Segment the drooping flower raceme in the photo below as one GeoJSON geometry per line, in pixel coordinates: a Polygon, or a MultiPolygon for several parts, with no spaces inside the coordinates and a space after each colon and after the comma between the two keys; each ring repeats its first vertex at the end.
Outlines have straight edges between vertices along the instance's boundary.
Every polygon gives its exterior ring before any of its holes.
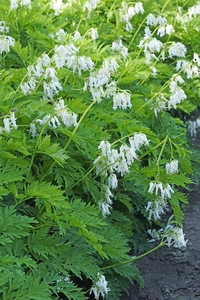
{"type": "Polygon", "coordinates": [[[167,238],[167,244],[169,248],[172,244],[173,246],[173,247],[181,249],[182,247],[186,247],[187,241],[189,240],[185,240],[185,234],[183,234],[183,229],[178,227],[175,227],[171,225],[170,225],[166,227],[164,234],[167,238]]]}
{"type": "Polygon", "coordinates": [[[169,55],[169,58],[176,57],[185,57],[185,56],[187,52],[187,48],[182,43],[178,42],[173,42],[171,46],[170,46],[168,51],[169,55]]]}
{"type": "Polygon", "coordinates": [[[123,2],[122,1],[122,6],[120,10],[119,11],[120,17],[120,21],[126,24],[126,31],[128,31],[128,32],[133,30],[132,24],[130,22],[134,15],[141,13],[142,15],[144,12],[144,10],[142,2],[136,2],[134,6],[130,6],[128,7],[127,3],[123,2]]]}
{"type": "Polygon", "coordinates": [[[7,133],[11,133],[9,132],[13,129],[17,130],[18,126],[16,123],[17,118],[15,116],[15,112],[11,111],[13,112],[10,112],[10,116],[8,116],[4,117],[3,121],[4,127],[2,128],[1,126],[0,131],[1,134],[4,130],[7,133]]]}
{"type": "Polygon", "coordinates": [[[99,156],[95,159],[94,163],[96,166],[96,174],[107,178],[107,187],[104,187],[105,191],[105,201],[99,201],[99,207],[102,211],[104,217],[110,214],[109,208],[111,208],[112,200],[114,196],[109,189],[116,189],[118,185],[117,173],[122,177],[129,172],[130,167],[138,157],[136,152],[143,146],[150,144],[145,134],[141,133],[135,133],[134,136],[129,138],[130,147],[126,144],[122,144],[119,149],[119,151],[116,149],[112,149],[111,144],[107,141],[101,141],[99,147],[98,147],[101,151],[101,156],[99,156]]]}
{"type": "Polygon", "coordinates": [[[173,160],[169,163],[167,163],[165,167],[166,167],[166,173],[169,174],[177,173],[178,171],[178,160],[173,160]]]}
{"type": "Polygon", "coordinates": [[[91,289],[90,293],[92,293],[93,291],[96,300],[99,300],[100,294],[103,298],[105,293],[107,295],[110,290],[111,289],[107,287],[108,282],[106,281],[105,276],[99,273],[98,274],[98,280],[91,289]]]}
{"type": "Polygon", "coordinates": [[[16,9],[21,6],[27,6],[30,10],[32,6],[31,0],[10,0],[10,10],[16,9]]]}
{"type": "Polygon", "coordinates": [[[0,35],[0,54],[4,53],[3,52],[7,53],[10,52],[10,47],[14,46],[15,42],[15,39],[10,36],[4,35],[0,35]]]}
{"type": "Polygon", "coordinates": [[[153,238],[148,242],[153,242],[162,238],[163,240],[168,246],[169,248],[172,244],[173,246],[173,247],[181,249],[182,247],[186,247],[188,240],[185,240],[185,235],[182,228],[171,225],[167,225],[166,228],[163,228],[157,231],[154,228],[153,230],[151,229],[147,230],[147,233],[153,238]]]}
{"type": "Polygon", "coordinates": [[[128,55],[128,48],[126,47],[122,44],[122,40],[120,38],[119,40],[112,43],[112,47],[110,48],[114,51],[116,51],[120,52],[123,58],[126,59],[128,55]]]}
{"type": "Polygon", "coordinates": [[[77,120],[78,115],[69,110],[64,103],[64,101],[61,97],[59,100],[59,101],[54,103],[54,109],[56,112],[56,114],[52,115],[49,114],[45,115],[43,119],[37,119],[36,122],[43,126],[43,125],[48,124],[48,126],[53,127],[51,128],[56,128],[61,125],[60,120],[61,120],[63,124],[67,127],[73,126],[77,126],[78,125],[77,120]]]}
{"type": "Polygon", "coordinates": [[[88,12],[88,18],[90,18],[90,13],[91,15],[92,10],[95,10],[100,2],[102,0],[90,0],[86,2],[83,7],[83,10],[87,10],[88,12]]]}
{"type": "Polygon", "coordinates": [[[146,210],[149,214],[149,215],[148,219],[151,220],[153,215],[155,220],[156,220],[160,219],[162,214],[168,209],[168,206],[167,199],[171,199],[171,194],[175,193],[174,192],[174,191],[170,185],[171,184],[167,184],[165,185],[161,182],[155,182],[151,181],[149,184],[149,186],[148,193],[151,194],[155,193],[156,197],[157,198],[153,201],[148,201],[148,203],[146,209],[146,210]]]}

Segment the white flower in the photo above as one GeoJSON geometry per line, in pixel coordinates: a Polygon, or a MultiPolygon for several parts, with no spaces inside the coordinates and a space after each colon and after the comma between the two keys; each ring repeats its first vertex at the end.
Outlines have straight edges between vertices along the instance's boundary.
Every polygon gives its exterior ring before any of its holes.
{"type": "Polygon", "coordinates": [[[151,181],[149,184],[149,188],[148,192],[149,194],[153,194],[156,184],[156,183],[151,181]]]}
{"type": "Polygon", "coordinates": [[[32,6],[31,3],[31,0],[21,0],[20,3],[21,6],[28,6],[29,10],[32,6]]]}
{"type": "Polygon", "coordinates": [[[140,147],[144,145],[148,145],[149,143],[149,142],[145,134],[141,133],[138,133],[134,134],[134,137],[129,138],[129,142],[130,142],[132,148],[136,150],[139,150],[140,147]]]}
{"type": "Polygon", "coordinates": [[[103,202],[99,202],[99,204],[98,202],[99,208],[102,212],[103,217],[107,217],[106,216],[111,214],[109,210],[110,206],[111,207],[109,203],[103,202]]]}
{"type": "Polygon", "coordinates": [[[53,116],[48,123],[52,128],[57,128],[59,125],[60,127],[60,123],[57,117],[55,116],[53,116]]]}
{"type": "Polygon", "coordinates": [[[50,77],[51,79],[56,80],[57,80],[57,78],[56,73],[57,73],[55,69],[56,68],[51,67],[47,67],[44,74],[44,78],[46,79],[50,77]]]}
{"type": "Polygon", "coordinates": [[[167,209],[167,204],[161,197],[159,198],[158,198],[154,201],[153,202],[149,201],[146,208],[146,211],[149,212],[148,220],[151,220],[153,215],[154,220],[158,220],[161,219],[161,215],[163,215],[167,209]]]}
{"type": "Polygon", "coordinates": [[[77,65],[79,76],[81,76],[81,72],[82,70],[85,71],[92,70],[94,65],[94,61],[93,63],[90,57],[80,56],[77,60],[77,65]]]}
{"type": "Polygon", "coordinates": [[[52,0],[50,6],[50,8],[54,10],[55,11],[55,15],[59,15],[61,12],[63,7],[63,3],[62,0],[52,0]]]}
{"type": "Polygon", "coordinates": [[[29,132],[31,134],[32,138],[34,138],[38,136],[37,130],[35,124],[34,123],[30,123],[30,127],[29,132]]]}
{"type": "Polygon", "coordinates": [[[10,127],[10,122],[9,117],[8,119],[7,117],[3,119],[4,127],[4,131],[5,129],[6,133],[10,133],[11,128],[10,127]]]}
{"type": "Polygon", "coordinates": [[[55,110],[58,117],[60,117],[63,123],[66,127],[75,126],[77,126],[78,125],[77,120],[78,115],[72,112],[66,107],[63,99],[61,97],[58,102],[55,102],[54,107],[55,110]]]}
{"type": "Polygon", "coordinates": [[[116,189],[118,185],[118,180],[116,175],[117,174],[111,173],[108,178],[108,187],[114,189],[116,189]]]}
{"type": "Polygon", "coordinates": [[[116,82],[113,81],[111,82],[110,83],[106,85],[105,96],[106,98],[110,98],[110,97],[115,95],[117,89],[116,82]]]}
{"type": "Polygon", "coordinates": [[[92,293],[93,291],[96,300],[99,300],[100,294],[104,299],[104,294],[108,294],[108,293],[110,290],[111,289],[107,287],[108,282],[106,281],[105,276],[100,274],[99,272],[98,275],[98,280],[94,285],[94,287],[92,287],[90,293],[92,293]]]}
{"type": "Polygon", "coordinates": [[[152,38],[151,40],[147,42],[145,46],[145,50],[146,50],[150,49],[148,50],[152,53],[156,52],[160,52],[160,51],[163,47],[163,46],[162,42],[156,39],[157,38],[152,38]]]}
{"type": "Polygon", "coordinates": [[[24,82],[26,83],[21,83],[20,86],[21,89],[23,94],[25,95],[30,94],[31,94],[32,89],[31,88],[28,83],[24,82]]]}
{"type": "Polygon", "coordinates": [[[73,65],[76,59],[76,54],[78,51],[78,47],[77,49],[73,43],[72,43],[68,45],[63,45],[55,46],[55,53],[52,58],[52,61],[55,62],[57,68],[60,68],[66,65],[68,67],[74,66],[73,65]]]}
{"type": "Polygon", "coordinates": [[[107,141],[101,141],[99,146],[97,146],[99,147],[97,148],[102,150],[102,156],[109,156],[111,152],[111,146],[109,142],[107,141]]]}
{"type": "Polygon", "coordinates": [[[189,132],[192,137],[195,136],[196,136],[197,130],[197,125],[196,121],[188,121],[188,123],[187,128],[189,132]]]}
{"type": "Polygon", "coordinates": [[[66,36],[66,32],[62,29],[59,29],[56,33],[57,39],[61,41],[64,41],[66,36]]]}
{"type": "Polygon", "coordinates": [[[118,156],[118,158],[117,163],[115,168],[117,172],[121,174],[121,176],[123,176],[129,172],[129,168],[124,152],[121,151],[118,156]]]}
{"type": "Polygon", "coordinates": [[[13,46],[14,46],[15,40],[15,39],[10,36],[6,36],[2,35],[1,37],[0,35],[0,54],[2,54],[4,52],[8,53],[9,51],[10,53],[10,47],[13,46]]]}
{"type": "Polygon", "coordinates": [[[128,55],[128,48],[126,47],[122,44],[122,40],[120,38],[117,42],[113,42],[112,45],[111,49],[115,51],[119,51],[124,59],[126,59],[128,55]]]}
{"type": "Polygon", "coordinates": [[[157,18],[151,13],[147,15],[146,24],[149,26],[157,26],[158,24],[157,18]]]}
{"type": "Polygon", "coordinates": [[[132,105],[130,101],[131,98],[129,93],[125,91],[121,92],[119,92],[114,95],[113,98],[113,108],[115,111],[118,107],[124,109],[124,110],[129,107],[130,109],[132,106],[132,105]]]}
{"type": "Polygon", "coordinates": [[[98,39],[98,29],[96,28],[91,28],[91,29],[90,33],[89,33],[92,39],[92,40],[96,41],[94,40],[98,39]]]}
{"type": "Polygon", "coordinates": [[[170,59],[171,58],[174,56],[177,57],[185,57],[185,55],[187,51],[186,46],[179,42],[174,42],[170,47],[168,51],[170,59]]]}
{"type": "Polygon", "coordinates": [[[161,37],[165,36],[166,32],[166,28],[163,24],[163,26],[160,26],[157,31],[157,34],[161,37]]]}
{"type": "Polygon", "coordinates": [[[107,156],[109,166],[109,170],[111,173],[115,171],[115,169],[116,171],[118,167],[118,163],[120,159],[119,158],[119,154],[117,149],[111,149],[111,152],[108,157],[107,156]]]}
{"type": "Polygon", "coordinates": [[[12,112],[10,114],[10,120],[13,128],[16,129],[17,129],[18,125],[17,127],[16,121],[15,114],[16,113],[12,112]]]}
{"type": "Polygon", "coordinates": [[[157,76],[157,69],[155,67],[151,66],[150,67],[151,72],[152,70],[152,75],[155,76],[157,76]]]}
{"type": "Polygon", "coordinates": [[[29,10],[31,7],[31,0],[20,0],[22,1],[18,0],[10,0],[10,10],[17,9],[20,3],[21,6],[28,6],[29,10]]]}
{"type": "Polygon", "coordinates": [[[157,34],[161,37],[165,36],[165,34],[169,35],[175,32],[175,31],[172,25],[170,24],[166,24],[168,25],[163,25],[158,28],[157,34]]]}
{"type": "Polygon", "coordinates": [[[18,0],[10,0],[10,10],[12,10],[18,8],[18,0]]]}
{"type": "Polygon", "coordinates": [[[114,196],[113,195],[110,190],[108,186],[104,185],[105,193],[105,195],[106,203],[111,204],[112,204],[112,199],[110,198],[114,196]]]}
{"type": "Polygon", "coordinates": [[[171,109],[172,106],[175,110],[178,103],[179,104],[180,104],[182,100],[183,101],[185,99],[187,99],[187,97],[184,91],[184,90],[177,86],[177,88],[175,92],[171,95],[168,103],[168,109],[171,109]]]}
{"type": "Polygon", "coordinates": [[[185,234],[183,234],[183,229],[178,227],[174,227],[171,225],[169,225],[165,230],[165,236],[167,239],[167,244],[169,248],[173,243],[173,247],[181,249],[182,247],[186,247],[187,241],[187,239],[185,242],[185,237],[184,239],[185,234]]]}
{"type": "Polygon", "coordinates": [[[175,32],[175,31],[172,25],[171,24],[167,24],[166,27],[166,34],[170,35],[175,32]]]}
{"type": "Polygon", "coordinates": [[[127,164],[129,167],[132,163],[133,165],[134,160],[137,159],[137,155],[135,151],[135,148],[131,147],[129,147],[126,145],[122,145],[120,148],[120,156],[121,156],[123,152],[123,156],[124,154],[127,162],[127,164]]]}
{"type": "Polygon", "coordinates": [[[136,2],[135,5],[134,9],[136,14],[140,14],[139,13],[143,14],[144,12],[144,10],[142,2],[136,2]]]}
{"type": "Polygon", "coordinates": [[[188,8],[188,15],[190,19],[197,16],[198,15],[200,15],[200,2],[197,3],[197,4],[193,6],[188,8]]]}
{"type": "Polygon", "coordinates": [[[173,160],[169,163],[167,163],[165,167],[166,167],[166,173],[169,174],[177,173],[178,171],[178,160],[173,160]]]}
{"type": "Polygon", "coordinates": [[[82,39],[82,37],[79,31],[75,31],[74,34],[73,38],[75,42],[76,41],[80,39],[82,39]]]}
{"type": "Polygon", "coordinates": [[[144,13],[143,4],[140,2],[136,2],[135,6],[132,6],[128,7],[128,5],[124,2],[122,2],[122,7],[119,12],[120,16],[120,21],[126,24],[126,31],[132,31],[133,28],[131,23],[130,22],[134,15],[141,13],[143,14],[144,13]]]}
{"type": "Polygon", "coordinates": [[[91,0],[89,2],[88,0],[85,4],[84,3],[83,10],[87,10],[88,12],[88,18],[90,18],[91,11],[95,9],[96,9],[97,5],[99,4],[100,0],[91,0]]]}
{"type": "Polygon", "coordinates": [[[174,191],[168,183],[166,186],[166,188],[165,186],[161,192],[161,195],[162,199],[167,198],[171,199],[171,193],[174,193],[174,191]]]}

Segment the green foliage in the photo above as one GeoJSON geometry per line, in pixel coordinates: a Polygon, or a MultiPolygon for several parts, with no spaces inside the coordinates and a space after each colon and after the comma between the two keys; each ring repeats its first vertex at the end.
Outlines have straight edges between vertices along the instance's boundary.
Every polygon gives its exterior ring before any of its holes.
{"type": "Polygon", "coordinates": [[[134,257],[150,249],[147,230],[157,226],[166,227],[161,217],[168,208],[172,210],[171,224],[182,227],[184,215],[181,206],[188,203],[184,192],[194,179],[199,180],[199,152],[192,149],[188,141],[188,130],[185,120],[199,107],[200,83],[199,32],[200,16],[191,12],[192,1],[144,1],[140,2],[116,1],[61,1],[62,5],[52,0],[18,1],[15,8],[12,0],[2,0],[0,12],[0,214],[0,298],[4,300],[28,299],[32,300],[69,299],[75,300],[94,299],[94,288],[100,276],[105,276],[108,287],[104,286],[101,296],[111,300],[120,299],[122,290],[128,292],[128,284],[135,279],[142,285],[143,281],[134,262],[134,257]],[[182,50],[171,54],[173,43],[182,43],[182,50]],[[149,14],[154,14],[154,20],[148,21],[149,14]]]}

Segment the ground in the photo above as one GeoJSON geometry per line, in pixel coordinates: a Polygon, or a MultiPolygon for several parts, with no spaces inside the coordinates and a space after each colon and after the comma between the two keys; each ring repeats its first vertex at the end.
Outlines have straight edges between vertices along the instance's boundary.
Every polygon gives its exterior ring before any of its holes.
{"type": "Polygon", "coordinates": [[[137,261],[137,265],[144,280],[144,287],[141,291],[140,288],[135,281],[130,288],[130,296],[124,295],[121,300],[200,300],[200,185],[191,186],[188,193],[189,205],[184,209],[185,213],[184,225],[183,227],[185,235],[185,239],[188,240],[186,248],[179,250],[172,247],[168,248],[167,246],[160,249],[150,255],[143,258],[137,261]]]}

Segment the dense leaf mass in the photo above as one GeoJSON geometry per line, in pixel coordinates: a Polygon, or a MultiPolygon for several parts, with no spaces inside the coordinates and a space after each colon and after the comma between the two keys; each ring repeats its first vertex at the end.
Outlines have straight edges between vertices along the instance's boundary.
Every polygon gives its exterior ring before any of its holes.
{"type": "Polygon", "coordinates": [[[199,119],[188,122],[188,115],[195,111],[199,105],[200,47],[199,31],[200,19],[200,2],[184,1],[145,0],[141,2],[101,0],[1,0],[0,9],[0,201],[0,298],[4,300],[28,299],[33,300],[67,299],[80,300],[105,298],[111,300],[120,299],[122,290],[127,291],[129,282],[135,279],[142,285],[143,281],[133,261],[150,250],[149,239],[161,239],[161,244],[186,246],[182,229],[183,215],[181,204],[188,204],[184,190],[198,175],[196,166],[199,161],[199,154],[191,150],[188,141],[188,132],[194,136],[200,126],[199,119]],[[171,215],[167,225],[161,217],[167,212],[171,215]]]}

